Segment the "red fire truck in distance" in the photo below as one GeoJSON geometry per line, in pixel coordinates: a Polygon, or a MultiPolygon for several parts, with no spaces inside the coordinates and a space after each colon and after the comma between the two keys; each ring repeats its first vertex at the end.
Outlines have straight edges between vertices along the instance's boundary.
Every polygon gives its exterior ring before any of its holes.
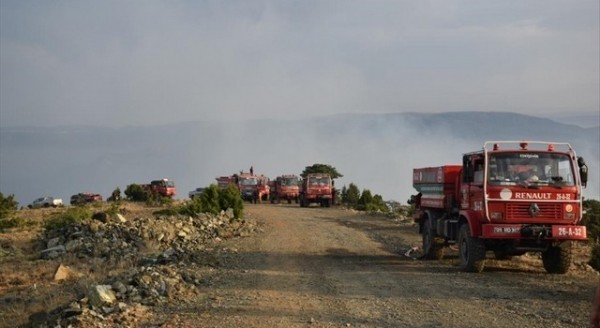
{"type": "Polygon", "coordinates": [[[414,219],[422,236],[424,258],[443,258],[444,247],[453,244],[458,246],[460,268],[465,271],[478,272],[483,271],[487,250],[492,251],[497,259],[506,259],[529,252],[540,252],[545,270],[550,273],[565,273],[569,270],[572,259],[572,241],[586,239],[586,227],[579,224],[582,217],[582,188],[587,184],[587,167],[582,158],[578,158],[569,144],[564,143],[509,141],[486,141],[482,150],[464,154],[461,165],[449,165],[434,167],[417,168],[413,170],[413,186],[419,193],[411,199],[416,209],[414,219]]]}
{"type": "Polygon", "coordinates": [[[329,174],[321,173],[311,173],[306,176],[302,181],[299,198],[300,207],[308,207],[312,203],[318,203],[322,207],[330,207],[334,202],[335,191],[333,185],[333,181],[329,174]]]}
{"type": "Polygon", "coordinates": [[[142,185],[144,189],[156,194],[161,195],[162,197],[166,197],[173,198],[176,194],[176,188],[174,182],[166,178],[158,180],[153,180],[150,184],[146,184],[142,185]]]}
{"type": "Polygon", "coordinates": [[[271,188],[270,193],[271,203],[278,203],[282,200],[287,200],[289,205],[293,200],[297,204],[299,200],[299,191],[300,187],[299,185],[300,181],[298,176],[289,174],[291,175],[284,175],[278,176],[274,181],[273,179],[270,183],[271,188]]]}
{"type": "Polygon", "coordinates": [[[231,184],[235,185],[240,192],[242,199],[248,201],[256,203],[264,200],[268,200],[269,198],[270,189],[268,184],[269,180],[266,176],[262,175],[258,176],[251,173],[240,172],[240,174],[236,174],[229,176],[221,176],[216,178],[219,188],[224,189],[231,184]]]}

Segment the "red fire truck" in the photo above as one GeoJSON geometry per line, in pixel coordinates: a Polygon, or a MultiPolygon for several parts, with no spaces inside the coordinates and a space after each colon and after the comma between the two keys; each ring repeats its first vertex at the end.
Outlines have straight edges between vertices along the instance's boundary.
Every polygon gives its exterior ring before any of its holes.
{"type": "Polygon", "coordinates": [[[587,168],[582,158],[578,158],[570,145],[566,143],[507,141],[486,141],[482,150],[464,154],[461,165],[449,165],[434,167],[417,168],[413,170],[413,186],[419,193],[410,200],[415,206],[414,220],[419,226],[419,231],[422,235],[422,245],[425,259],[442,259],[445,246],[454,244],[458,246],[460,268],[465,271],[480,272],[484,269],[487,250],[492,251],[497,259],[506,259],[529,252],[540,252],[545,270],[550,273],[566,273],[571,265],[573,240],[586,240],[586,227],[579,224],[582,217],[582,188],[587,184],[587,168]]]}
{"type": "Polygon", "coordinates": [[[176,195],[176,188],[174,182],[168,179],[164,178],[159,180],[154,180],[149,184],[145,184],[141,186],[146,190],[159,195],[163,197],[167,197],[171,198],[176,195]]]}
{"type": "Polygon", "coordinates": [[[228,185],[232,184],[236,186],[240,192],[242,199],[248,201],[256,203],[264,200],[268,200],[269,198],[270,189],[268,184],[269,180],[266,176],[262,175],[258,176],[251,173],[239,172],[241,173],[228,176],[222,176],[216,178],[218,186],[222,189],[226,189],[228,185]]]}
{"type": "Polygon", "coordinates": [[[299,196],[299,184],[300,182],[298,176],[289,174],[291,175],[283,175],[279,176],[274,180],[269,183],[271,188],[270,193],[271,203],[278,203],[282,200],[287,200],[288,204],[289,204],[293,201],[298,204],[299,196]]]}
{"type": "Polygon", "coordinates": [[[302,179],[302,185],[300,190],[299,201],[301,207],[307,207],[312,203],[319,203],[321,207],[330,207],[334,202],[335,191],[333,186],[333,182],[329,174],[321,173],[311,173],[302,179]]]}

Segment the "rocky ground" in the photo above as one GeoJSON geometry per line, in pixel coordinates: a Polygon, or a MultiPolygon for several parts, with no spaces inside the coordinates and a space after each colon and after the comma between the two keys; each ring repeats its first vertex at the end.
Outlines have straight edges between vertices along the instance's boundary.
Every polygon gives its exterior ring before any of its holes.
{"type": "MultiPolygon", "coordinates": [[[[410,219],[360,213],[336,208],[302,208],[292,205],[246,205],[244,220],[234,220],[230,214],[194,218],[152,214],[158,209],[132,204],[124,204],[117,215],[102,214],[105,208],[95,208],[94,221],[48,230],[41,229],[41,224],[0,234],[0,326],[67,327],[433,327],[443,326],[464,327],[584,327],[587,323],[593,292],[598,282],[598,274],[585,264],[589,256],[587,244],[577,244],[575,262],[570,272],[564,275],[551,275],[544,272],[538,254],[528,254],[509,261],[489,260],[483,273],[473,274],[457,271],[455,251],[451,250],[443,261],[419,261],[420,238],[410,219]]],[[[20,215],[30,222],[42,221],[65,209],[20,210],[20,215]]]]}

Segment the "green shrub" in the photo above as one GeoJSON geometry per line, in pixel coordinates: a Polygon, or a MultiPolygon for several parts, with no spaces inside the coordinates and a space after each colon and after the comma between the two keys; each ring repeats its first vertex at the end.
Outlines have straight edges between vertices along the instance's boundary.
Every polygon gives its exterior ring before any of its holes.
{"type": "Polygon", "coordinates": [[[357,206],[360,198],[360,193],[359,189],[357,185],[353,183],[350,183],[346,191],[345,196],[342,193],[342,203],[353,208],[357,206]]]}
{"type": "Polygon", "coordinates": [[[223,210],[227,210],[229,208],[233,209],[234,218],[238,219],[243,217],[243,207],[244,207],[240,192],[235,186],[230,184],[226,189],[220,190],[219,197],[220,208],[223,210]]]}
{"type": "Polygon", "coordinates": [[[217,185],[213,184],[207,188],[198,196],[188,201],[176,211],[180,214],[190,216],[197,216],[202,213],[218,214],[223,210],[230,208],[233,210],[234,218],[243,218],[243,201],[239,192],[235,186],[231,185],[227,188],[223,190],[220,190],[217,185]]]}
{"type": "Polygon", "coordinates": [[[583,207],[585,212],[582,219],[581,223],[586,226],[588,238],[592,243],[592,249],[591,258],[589,263],[595,270],[600,271],[600,201],[596,200],[583,200],[583,207]]]}
{"type": "Polygon", "coordinates": [[[205,213],[215,214],[215,215],[219,214],[221,210],[220,201],[220,191],[216,184],[212,184],[204,190],[200,195],[199,200],[202,212],[205,213]]]}
{"type": "Polygon", "coordinates": [[[373,202],[373,197],[370,190],[366,189],[363,189],[363,191],[355,208],[359,210],[368,210],[367,206],[373,202]]]}
{"type": "Polygon", "coordinates": [[[3,232],[8,229],[22,227],[29,225],[31,225],[34,223],[28,223],[23,219],[19,217],[12,217],[10,218],[5,218],[0,220],[0,232],[3,232]]]}
{"type": "Polygon", "coordinates": [[[183,215],[190,216],[194,217],[202,213],[202,206],[199,197],[194,197],[194,198],[188,201],[183,205],[179,208],[178,212],[183,215]]]}
{"type": "Polygon", "coordinates": [[[344,186],[341,191],[341,200],[342,204],[351,208],[362,211],[379,212],[389,213],[389,208],[383,199],[381,195],[376,194],[373,196],[370,190],[366,189],[363,190],[362,194],[361,194],[357,185],[351,182],[348,187],[344,186]]]}
{"type": "Polygon", "coordinates": [[[131,184],[126,187],[126,188],[124,192],[127,199],[128,200],[136,202],[145,202],[151,197],[149,194],[141,185],[137,184],[131,184]]]}
{"type": "Polygon", "coordinates": [[[44,228],[48,230],[61,228],[74,223],[78,223],[90,219],[92,215],[91,211],[87,207],[71,207],[64,212],[53,216],[49,219],[48,219],[44,225],[44,228]]]}
{"type": "Polygon", "coordinates": [[[14,199],[14,195],[10,195],[6,197],[0,191],[0,219],[4,219],[8,217],[8,216],[18,209],[18,202],[14,199]]]}
{"type": "Polygon", "coordinates": [[[586,226],[587,233],[588,235],[588,239],[596,243],[600,243],[600,201],[596,200],[583,200],[583,207],[585,212],[582,219],[581,223],[586,226]]]}
{"type": "Polygon", "coordinates": [[[111,195],[112,196],[108,197],[107,202],[113,202],[120,201],[121,199],[121,191],[119,187],[116,187],[111,194],[111,195]]]}
{"type": "Polygon", "coordinates": [[[25,225],[25,221],[21,218],[17,217],[13,217],[18,208],[18,202],[14,199],[14,195],[5,196],[0,191],[0,231],[3,231],[7,229],[23,226],[25,225]]]}
{"type": "Polygon", "coordinates": [[[374,206],[376,212],[377,211],[385,213],[388,213],[390,210],[388,206],[383,199],[381,195],[377,194],[373,196],[373,200],[371,204],[372,205],[374,206]]]}
{"type": "Polygon", "coordinates": [[[122,202],[120,201],[111,201],[110,204],[109,208],[105,211],[107,214],[113,217],[117,215],[120,211],[120,207],[122,204],[122,202]]]}
{"type": "Polygon", "coordinates": [[[159,194],[154,194],[155,203],[156,205],[165,206],[172,206],[174,202],[174,200],[173,199],[169,197],[165,197],[159,194]]]}

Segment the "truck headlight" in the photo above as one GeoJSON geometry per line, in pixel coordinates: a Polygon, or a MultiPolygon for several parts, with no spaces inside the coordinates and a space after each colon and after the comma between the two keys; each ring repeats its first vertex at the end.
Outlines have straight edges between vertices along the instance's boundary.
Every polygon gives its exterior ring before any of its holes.
{"type": "Polygon", "coordinates": [[[490,212],[490,218],[494,220],[502,220],[503,218],[503,213],[501,212],[490,212]]]}

